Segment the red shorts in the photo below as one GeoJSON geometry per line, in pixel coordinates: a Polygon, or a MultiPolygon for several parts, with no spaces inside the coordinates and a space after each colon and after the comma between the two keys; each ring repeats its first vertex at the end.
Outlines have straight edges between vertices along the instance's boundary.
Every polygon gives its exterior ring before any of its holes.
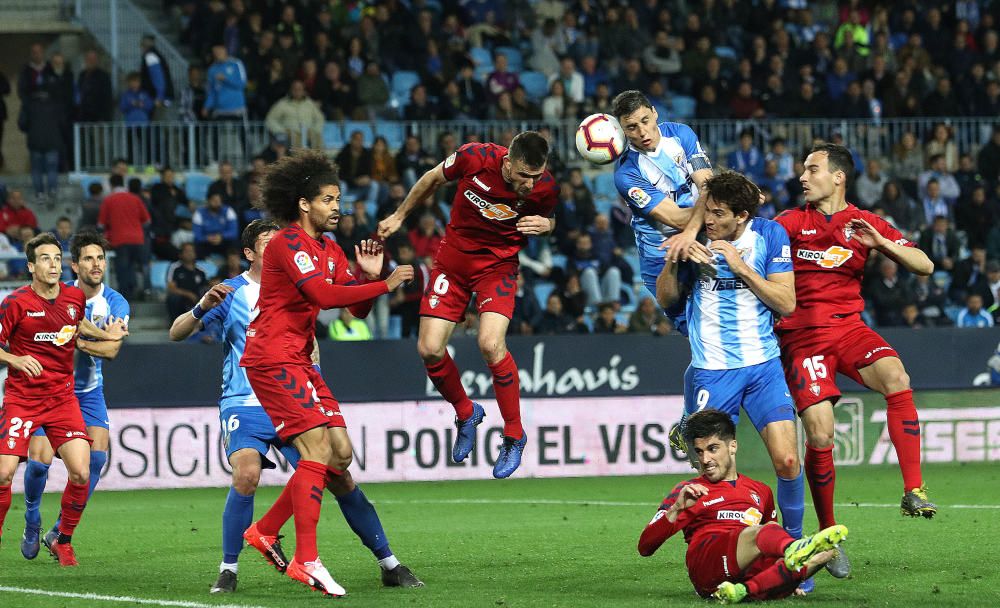
{"type": "Polygon", "coordinates": [[[864,384],[858,370],[868,366],[885,357],[898,357],[898,353],[876,332],[863,323],[858,316],[840,325],[778,331],[783,366],[787,383],[800,413],[811,405],[827,400],[836,402],[841,395],[835,381],[836,372],[842,373],[860,384],[864,384]]]}
{"type": "Polygon", "coordinates": [[[739,535],[745,528],[722,530],[714,532],[705,532],[693,538],[688,546],[686,560],[689,577],[699,595],[706,598],[716,591],[719,585],[724,581],[737,582],[744,581],[759,573],[772,563],[760,558],[751,563],[746,569],[740,570],[737,560],[737,547],[739,535]]]}
{"type": "Polygon", "coordinates": [[[62,445],[74,439],[83,439],[92,444],[92,439],[88,436],[77,397],[72,393],[56,396],[43,400],[22,401],[6,396],[0,409],[0,454],[18,456],[22,461],[27,458],[29,441],[33,433],[42,427],[51,445],[56,454],[62,445]]]}
{"type": "Polygon", "coordinates": [[[495,312],[510,319],[513,313],[517,288],[518,265],[517,258],[501,259],[489,252],[462,252],[443,244],[435,257],[428,285],[421,302],[420,315],[440,318],[457,323],[463,320],[473,292],[476,292],[476,308],[478,313],[495,312]]]}
{"type": "Polygon", "coordinates": [[[276,432],[281,440],[288,443],[295,437],[311,429],[321,427],[347,427],[338,404],[320,374],[311,366],[286,365],[263,368],[245,368],[252,388],[275,427],[276,432]]]}

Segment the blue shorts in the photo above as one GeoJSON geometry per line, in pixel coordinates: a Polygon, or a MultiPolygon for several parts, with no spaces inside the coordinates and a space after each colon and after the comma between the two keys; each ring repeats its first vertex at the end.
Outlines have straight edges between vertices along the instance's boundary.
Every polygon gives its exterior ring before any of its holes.
{"type": "Polygon", "coordinates": [[[745,410],[752,423],[759,432],[772,422],[786,420],[794,421],[796,411],[786,383],[780,359],[776,358],[766,362],[742,368],[727,370],[711,370],[689,367],[685,374],[685,411],[688,415],[705,408],[716,409],[729,414],[734,424],[738,423],[741,406],[745,410]]]}
{"type": "MultiPolygon", "coordinates": [[[[75,393],[79,402],[84,422],[86,427],[100,427],[108,430],[110,425],[107,406],[102,388],[98,387],[93,390],[82,393],[75,393]]],[[[36,436],[44,436],[45,432],[41,427],[32,434],[36,436]]]]}
{"type": "Polygon", "coordinates": [[[239,449],[255,449],[261,456],[262,468],[267,469],[277,468],[275,463],[266,457],[272,446],[279,450],[293,468],[297,465],[299,454],[295,448],[282,442],[275,431],[273,422],[261,406],[234,406],[220,411],[220,422],[222,430],[223,444],[228,458],[239,449]]]}
{"type": "MultiPolygon", "coordinates": [[[[656,302],[656,281],[664,266],[664,251],[656,250],[658,255],[653,255],[643,248],[639,248],[640,267],[643,284],[656,302]]],[[[682,297],[663,312],[670,320],[676,330],[684,336],[688,336],[686,313],[687,297],[682,297]]],[[[694,265],[688,262],[682,262],[678,268],[678,283],[682,286],[690,284],[694,270],[694,265]]]]}

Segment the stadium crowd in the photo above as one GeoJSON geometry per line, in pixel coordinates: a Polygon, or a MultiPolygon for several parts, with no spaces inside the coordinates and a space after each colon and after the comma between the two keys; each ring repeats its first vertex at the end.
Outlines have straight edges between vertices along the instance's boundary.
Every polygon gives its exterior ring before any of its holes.
{"type": "MultiPolygon", "coordinates": [[[[272,143],[243,168],[223,161],[204,201],[188,200],[179,175],[162,166],[155,186],[130,176],[127,161],[117,162],[107,183],[90,183],[80,225],[100,225],[109,233],[122,292],[140,298],[135,272],[148,274],[150,258],[174,261],[166,288],[171,317],[191,306],[213,283],[241,272],[236,234],[260,213],[253,207],[263,166],[305,143],[329,120],[560,120],[608,110],[610,97],[623,89],[640,89],[652,100],[660,116],[715,119],[942,117],[928,136],[905,131],[882,158],[860,158],[849,201],[887,217],[931,256],[938,271],[930,278],[904,276],[889,259],[875,258],[866,275],[867,318],[875,326],[992,325],[1000,316],[1000,124],[980,147],[960,148],[948,117],[1000,115],[999,2],[816,2],[784,1],[502,2],[365,2],[179,0],[165,3],[182,21],[185,41],[205,63],[190,68],[187,86],[176,92],[152,36],[143,40],[143,62],[121,94],[118,107],[127,125],[146,124],[171,104],[187,122],[262,119],[272,135],[272,143]],[[219,276],[207,276],[196,260],[214,259],[219,276]],[[397,82],[410,83],[406,96],[394,90],[397,82]]],[[[649,297],[635,297],[630,213],[620,200],[604,213],[595,204],[594,184],[574,160],[553,156],[548,166],[560,184],[556,231],[548,240],[533,239],[521,256],[518,304],[511,332],[520,333],[665,333],[671,330],[649,297]]],[[[359,131],[334,155],[342,173],[346,204],[335,238],[352,258],[354,243],[371,235],[377,222],[397,206],[417,177],[474,136],[443,135],[435,142],[408,136],[399,150],[391,150],[383,137],[367,142],[359,131]]],[[[399,264],[419,264],[418,279],[381,300],[367,333],[343,315],[330,323],[329,336],[385,336],[390,317],[398,317],[404,337],[415,334],[423,278],[443,234],[454,190],[445,189],[389,240],[386,273],[399,264]]],[[[110,119],[111,80],[90,52],[76,77],[60,56],[35,45],[17,83],[21,100],[59,95],[55,108],[75,107],[77,120],[110,119]]],[[[791,149],[780,136],[764,142],[750,125],[730,153],[711,162],[748,174],[768,197],[760,215],[771,217],[800,203],[803,150],[791,149]]],[[[17,248],[37,227],[20,192],[7,193],[0,247],[17,248]]],[[[63,128],[32,156],[47,173],[68,148],[65,123],[34,120],[28,128],[63,128]]],[[[51,192],[38,172],[36,194],[51,192]]],[[[474,314],[463,331],[475,333],[474,314]]],[[[9,261],[9,275],[25,272],[9,261]]],[[[40,103],[34,111],[58,111],[40,103]]]]}

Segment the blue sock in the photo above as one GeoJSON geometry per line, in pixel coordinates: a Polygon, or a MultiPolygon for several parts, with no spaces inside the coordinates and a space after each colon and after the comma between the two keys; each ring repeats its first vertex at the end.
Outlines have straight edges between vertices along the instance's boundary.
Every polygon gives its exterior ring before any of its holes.
{"type": "Polygon", "coordinates": [[[375,509],[358,485],[354,490],[343,496],[336,496],[337,501],[348,524],[362,542],[373,554],[378,559],[385,559],[393,554],[375,509]]]}
{"type": "Polygon", "coordinates": [[[804,488],[803,475],[801,469],[799,475],[791,479],[787,479],[777,476],[777,501],[782,517],[783,527],[790,536],[797,539],[802,537],[802,532],[804,512],[804,488]]]}
{"type": "Polygon", "coordinates": [[[254,495],[243,495],[237,492],[235,488],[230,487],[223,514],[223,536],[222,540],[223,556],[223,563],[236,564],[244,543],[243,534],[252,523],[254,507],[254,495]]]}
{"type": "Polygon", "coordinates": [[[45,487],[50,466],[41,462],[29,459],[25,470],[24,479],[25,505],[26,505],[25,518],[27,525],[39,527],[41,523],[40,509],[42,497],[45,487]]]}
{"type": "Polygon", "coordinates": [[[108,451],[91,451],[89,486],[88,499],[92,495],[101,477],[101,474],[108,460],[108,451]]]}

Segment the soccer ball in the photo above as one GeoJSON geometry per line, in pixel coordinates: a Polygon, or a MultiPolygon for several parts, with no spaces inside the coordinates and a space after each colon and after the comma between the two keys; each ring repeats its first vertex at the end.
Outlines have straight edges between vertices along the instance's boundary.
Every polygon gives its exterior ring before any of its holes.
{"type": "Polygon", "coordinates": [[[625,151],[626,139],[623,131],[619,123],[614,117],[607,114],[598,113],[589,116],[582,121],[576,132],[576,146],[581,156],[589,162],[600,165],[607,164],[615,160],[625,151]]]}

